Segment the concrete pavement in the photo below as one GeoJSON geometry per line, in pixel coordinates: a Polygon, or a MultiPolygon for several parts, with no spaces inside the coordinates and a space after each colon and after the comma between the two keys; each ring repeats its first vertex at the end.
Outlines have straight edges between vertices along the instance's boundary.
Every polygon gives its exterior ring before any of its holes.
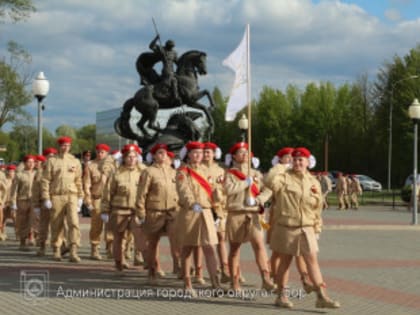
{"type": "MultiPolygon", "coordinates": [[[[120,313],[177,314],[261,314],[312,314],[328,313],[335,314],[420,314],[420,226],[410,226],[411,214],[403,208],[393,210],[389,207],[373,206],[364,206],[357,210],[339,211],[331,209],[324,212],[324,229],[320,238],[320,264],[330,295],[341,302],[342,306],[339,310],[315,309],[315,294],[305,295],[302,289],[294,265],[291,274],[290,288],[295,308],[291,310],[279,309],[272,305],[276,295],[259,290],[261,283],[251,248],[248,244],[244,245],[241,254],[241,266],[247,281],[245,288],[248,296],[242,297],[233,296],[230,292],[219,298],[208,297],[209,291],[204,290],[206,286],[198,286],[200,297],[192,299],[179,297],[183,283],[170,273],[171,261],[167,240],[161,243],[161,262],[168,275],[153,288],[146,284],[147,274],[142,268],[133,267],[122,276],[115,274],[111,259],[98,262],[89,260],[89,245],[88,240],[89,218],[81,218],[82,246],[80,252],[82,263],[54,262],[50,250],[44,258],[35,257],[35,248],[30,252],[18,252],[18,241],[10,240],[0,243],[0,314],[116,314],[120,313]]],[[[14,239],[12,227],[7,226],[8,237],[14,239]]]]}

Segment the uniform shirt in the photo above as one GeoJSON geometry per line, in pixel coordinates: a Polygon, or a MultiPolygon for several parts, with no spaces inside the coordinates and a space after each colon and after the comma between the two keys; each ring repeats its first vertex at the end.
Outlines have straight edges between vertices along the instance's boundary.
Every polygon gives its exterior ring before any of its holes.
{"type": "Polygon", "coordinates": [[[17,173],[11,189],[11,203],[15,204],[17,200],[31,200],[32,196],[32,187],[36,171],[34,170],[24,170],[17,173]]]}
{"type": "Polygon", "coordinates": [[[79,199],[83,198],[82,180],[81,177],[81,164],[79,160],[75,158],[72,154],[67,153],[57,155],[48,159],[46,165],[42,178],[42,200],[51,200],[51,196],[58,195],[77,194],[79,199]]]}
{"type": "Polygon", "coordinates": [[[352,179],[348,187],[349,194],[360,194],[362,193],[362,189],[360,183],[358,179],[352,179]]]}
{"type": "Polygon", "coordinates": [[[213,189],[213,208],[218,218],[222,218],[226,217],[227,213],[226,208],[226,196],[224,190],[224,184],[226,173],[226,171],[215,162],[207,163],[202,165],[207,168],[208,178],[208,182],[212,185],[213,189]]]}
{"type": "Polygon", "coordinates": [[[37,169],[35,174],[34,181],[32,187],[32,203],[34,208],[40,208],[42,203],[42,189],[41,191],[42,179],[43,169],[41,169],[43,168],[37,169]]]}
{"type": "Polygon", "coordinates": [[[285,170],[279,167],[273,170],[265,179],[265,183],[273,192],[273,203],[272,208],[274,212],[274,217],[273,224],[282,225],[290,227],[313,226],[320,231],[321,219],[321,213],[323,201],[321,193],[321,188],[318,180],[307,171],[303,174],[296,173],[292,170],[285,170]]]}
{"type": "MultiPolygon", "coordinates": [[[[249,191],[250,190],[247,184],[246,180],[239,179],[236,175],[232,174],[227,171],[225,180],[224,189],[225,193],[227,197],[226,209],[229,211],[251,211],[256,212],[260,211],[260,206],[264,206],[264,203],[270,199],[272,195],[272,192],[264,186],[262,179],[263,179],[262,174],[258,171],[254,169],[250,169],[250,176],[254,178],[254,183],[260,191],[259,195],[255,197],[257,202],[257,206],[248,206],[246,203],[247,198],[250,196],[249,191]]],[[[248,171],[248,164],[244,163],[240,164],[234,163],[234,167],[230,169],[238,170],[246,175],[248,171]]]]}
{"type": "Polygon", "coordinates": [[[6,207],[11,205],[11,190],[14,182],[16,178],[16,175],[13,179],[9,177],[6,177],[6,193],[4,205],[6,207]]]}
{"type": "Polygon", "coordinates": [[[341,176],[337,178],[336,190],[338,194],[339,193],[347,194],[348,187],[347,186],[347,181],[345,177],[343,176],[341,176]]]}
{"type": "Polygon", "coordinates": [[[0,207],[4,207],[6,202],[8,189],[7,186],[7,180],[5,174],[2,172],[0,172],[0,207]]]}
{"type": "Polygon", "coordinates": [[[140,218],[144,218],[147,211],[162,211],[177,210],[178,206],[178,196],[175,183],[176,171],[171,166],[166,163],[162,164],[153,164],[147,168],[142,172],[138,189],[136,205],[136,213],[140,218]]]}
{"type": "Polygon", "coordinates": [[[101,206],[102,212],[105,213],[130,214],[134,211],[135,207],[140,176],[145,167],[144,165],[140,164],[139,165],[129,168],[123,165],[118,168],[111,176],[102,197],[101,206]]]}
{"type": "MultiPolygon", "coordinates": [[[[182,166],[179,170],[178,168],[177,176],[176,185],[179,198],[179,204],[182,209],[188,210],[192,209],[194,204],[196,203],[200,204],[203,209],[212,209],[212,200],[208,193],[191,175],[184,171],[182,166]]],[[[208,168],[202,165],[194,166],[187,164],[186,166],[191,169],[197,173],[202,177],[207,180],[209,176],[208,172],[208,168]]]]}
{"type": "Polygon", "coordinates": [[[87,164],[85,171],[85,174],[83,178],[83,186],[85,197],[85,202],[89,207],[92,203],[92,199],[98,199],[102,197],[102,194],[108,180],[112,174],[116,170],[112,158],[106,157],[101,160],[94,160],[87,164]]]}

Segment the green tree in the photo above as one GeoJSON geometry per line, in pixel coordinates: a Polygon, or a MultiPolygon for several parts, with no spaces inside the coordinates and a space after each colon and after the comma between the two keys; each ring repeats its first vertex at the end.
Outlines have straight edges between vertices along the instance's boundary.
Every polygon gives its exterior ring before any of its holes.
{"type": "Polygon", "coordinates": [[[20,119],[27,119],[31,116],[22,108],[32,100],[32,96],[24,87],[29,84],[31,76],[28,69],[31,62],[31,56],[20,46],[14,42],[9,42],[8,48],[9,58],[8,63],[4,60],[0,60],[0,129],[8,122],[13,123],[20,119]]]}
{"type": "Polygon", "coordinates": [[[32,13],[36,11],[35,7],[32,0],[0,0],[0,23],[4,23],[5,21],[9,19],[13,22],[18,22],[18,21],[27,19],[30,15],[32,13]]]}

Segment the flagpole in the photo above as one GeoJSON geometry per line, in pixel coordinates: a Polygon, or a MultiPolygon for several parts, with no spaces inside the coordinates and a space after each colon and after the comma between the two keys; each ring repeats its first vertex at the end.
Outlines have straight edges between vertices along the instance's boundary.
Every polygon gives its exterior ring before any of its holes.
{"type": "Polygon", "coordinates": [[[252,140],[251,134],[252,136],[252,126],[251,105],[251,94],[250,61],[250,26],[251,25],[247,24],[246,29],[246,33],[247,57],[246,55],[247,63],[247,93],[248,115],[248,119],[249,123],[248,130],[248,175],[252,174],[251,173],[251,162],[252,158],[251,156],[252,150],[251,146],[252,140]]]}

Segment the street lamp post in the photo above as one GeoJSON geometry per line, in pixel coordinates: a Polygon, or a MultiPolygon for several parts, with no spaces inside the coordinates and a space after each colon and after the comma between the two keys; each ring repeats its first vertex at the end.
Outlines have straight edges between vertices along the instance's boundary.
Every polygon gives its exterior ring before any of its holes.
{"type": "Polygon", "coordinates": [[[32,89],[33,95],[34,95],[38,102],[38,154],[41,155],[42,153],[42,111],[44,108],[42,104],[42,100],[45,98],[48,93],[49,89],[49,82],[45,77],[43,72],[40,72],[34,81],[33,80],[32,89]]]}
{"type": "Polygon", "coordinates": [[[245,114],[244,113],[238,122],[238,126],[241,131],[241,140],[242,142],[246,142],[246,134],[249,127],[249,123],[247,118],[245,114]]]}
{"type": "Polygon", "coordinates": [[[420,119],[420,104],[416,98],[410,106],[409,109],[409,117],[413,120],[414,128],[414,141],[413,148],[414,146],[413,158],[414,162],[413,163],[413,201],[412,220],[412,224],[415,225],[417,224],[417,216],[418,202],[417,197],[418,199],[417,192],[417,158],[418,150],[417,146],[418,140],[418,123],[420,119]]]}
{"type": "Polygon", "coordinates": [[[392,84],[391,91],[390,105],[389,116],[389,131],[388,162],[388,174],[387,187],[389,192],[391,189],[391,178],[392,156],[392,140],[393,118],[393,99],[394,89],[397,84],[406,80],[415,79],[420,77],[417,75],[411,75],[409,76],[398,80],[392,84]]]}

